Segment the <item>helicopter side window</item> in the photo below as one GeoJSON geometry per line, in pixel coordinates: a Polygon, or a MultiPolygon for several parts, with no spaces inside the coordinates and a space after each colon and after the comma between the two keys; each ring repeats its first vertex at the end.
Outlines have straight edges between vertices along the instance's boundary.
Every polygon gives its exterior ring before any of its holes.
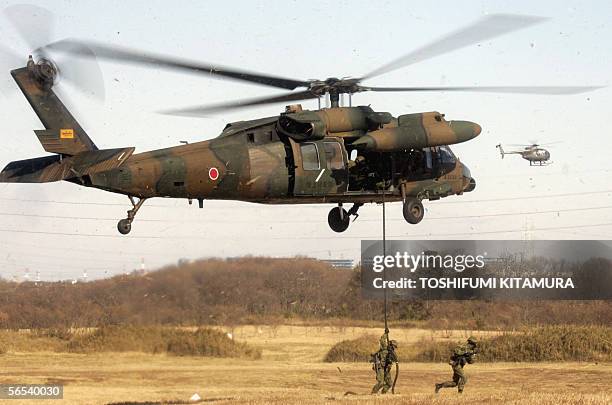
{"type": "Polygon", "coordinates": [[[279,124],[281,128],[285,131],[290,134],[303,134],[310,135],[313,131],[313,124],[309,122],[300,122],[286,116],[281,116],[279,119],[279,124]]]}
{"type": "Polygon", "coordinates": [[[324,142],[325,153],[327,162],[327,167],[331,170],[343,170],[345,167],[342,151],[340,144],[336,142],[324,142]]]}
{"type": "Polygon", "coordinates": [[[304,170],[319,170],[320,166],[318,150],[316,144],[310,143],[304,143],[300,145],[300,150],[302,155],[303,167],[304,170]]]}

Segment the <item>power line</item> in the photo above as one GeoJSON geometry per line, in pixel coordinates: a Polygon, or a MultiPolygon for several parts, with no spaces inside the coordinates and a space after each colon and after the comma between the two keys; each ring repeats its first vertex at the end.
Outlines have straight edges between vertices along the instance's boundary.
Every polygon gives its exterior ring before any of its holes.
{"type": "Polygon", "coordinates": [[[576,196],[598,194],[603,194],[612,193],[612,190],[601,190],[603,191],[580,192],[567,193],[555,194],[549,194],[534,196],[524,196],[496,198],[475,200],[448,201],[443,201],[437,203],[439,204],[448,204],[469,203],[490,202],[503,201],[524,200],[533,199],[552,198],[561,197],[576,196]]]}
{"type": "MultiPolygon", "coordinates": [[[[612,206],[598,206],[594,207],[569,208],[565,209],[554,209],[538,211],[505,212],[473,215],[459,215],[432,217],[425,217],[424,220],[440,220],[478,218],[487,217],[542,214],[581,211],[586,211],[607,209],[611,209],[612,206]]],[[[4,213],[0,211],[0,216],[27,217],[55,219],[95,220],[96,221],[117,221],[117,218],[84,217],[78,216],[45,215],[39,214],[4,213]]],[[[154,222],[187,223],[193,223],[193,219],[178,220],[180,219],[155,219],[139,218],[137,222],[154,222]]],[[[258,223],[261,221],[253,220],[241,220],[237,221],[225,220],[214,220],[206,219],[206,223],[258,223]]],[[[275,221],[275,223],[310,223],[313,221],[301,220],[275,221]]],[[[371,222],[378,221],[377,219],[363,219],[359,222],[371,222]]],[[[400,218],[396,218],[391,221],[404,221],[400,218]]]]}
{"type": "MultiPolygon", "coordinates": [[[[73,252],[92,253],[100,253],[111,254],[115,257],[128,256],[132,256],[136,258],[140,258],[144,256],[151,257],[166,257],[166,255],[152,252],[140,252],[136,253],[119,250],[88,249],[77,246],[70,246],[69,250],[72,254],[73,252]]],[[[3,241],[1,244],[29,248],[34,248],[37,250],[43,249],[55,252],[62,251],[66,251],[66,246],[58,247],[54,247],[46,245],[33,244],[31,243],[27,244],[3,241]]],[[[129,257],[125,257],[126,260],[129,260],[129,257]]],[[[91,261],[91,256],[87,259],[91,261]]]]}
{"type": "MultiPolygon", "coordinates": [[[[612,193],[612,190],[602,190],[600,191],[592,191],[552,194],[548,194],[529,196],[501,197],[497,198],[474,200],[448,201],[440,201],[435,204],[449,204],[472,203],[483,202],[506,201],[533,199],[551,198],[588,195],[612,193]]],[[[25,202],[32,203],[45,203],[73,205],[115,206],[129,207],[129,204],[116,203],[96,202],[72,201],[43,200],[33,199],[26,199],[2,197],[0,200],[25,202]]],[[[192,207],[153,204],[147,204],[146,207],[167,208],[175,208],[188,209],[192,207]]],[[[175,198],[174,201],[180,201],[185,200],[182,198],[175,198]]]]}
{"type": "MultiPolygon", "coordinates": [[[[607,173],[612,172],[612,170],[608,169],[594,169],[592,170],[569,171],[566,173],[562,172],[537,173],[537,177],[548,176],[560,176],[558,175],[567,176],[574,176],[583,174],[594,173],[607,173]]],[[[516,174],[506,174],[502,176],[495,174],[479,174],[475,177],[478,179],[485,178],[508,178],[519,177],[524,178],[528,176],[532,176],[532,174],[522,173],[518,173],[516,174]]]]}
{"type": "MultiPolygon", "coordinates": [[[[97,202],[75,201],[42,200],[36,199],[3,198],[0,198],[0,200],[11,201],[25,202],[32,203],[49,203],[53,204],[74,205],[83,205],[106,206],[114,206],[129,207],[129,203],[121,204],[123,203],[97,202]]],[[[173,207],[168,205],[152,204],[147,204],[148,207],[167,208],[173,207]]],[[[179,198],[173,200],[184,200],[179,198]]]]}
{"type": "Polygon", "coordinates": [[[32,268],[40,269],[45,268],[56,272],[64,269],[67,270],[107,270],[111,267],[100,267],[78,266],[67,266],[62,264],[56,263],[41,263],[31,262],[27,264],[22,264],[13,262],[5,261],[0,261],[0,266],[4,267],[8,265],[17,270],[20,270],[32,268]]]}
{"type": "MultiPolygon", "coordinates": [[[[18,255],[21,253],[25,253],[28,256],[24,259],[18,259],[19,261],[26,260],[31,260],[31,258],[48,259],[65,259],[68,257],[66,255],[62,256],[50,255],[46,254],[42,254],[37,251],[33,252],[29,251],[27,252],[11,252],[11,256],[16,258],[8,257],[4,260],[17,260],[18,255]]],[[[96,257],[96,262],[102,261],[105,262],[124,263],[129,260],[136,262],[140,259],[139,257],[127,258],[127,257],[123,260],[118,259],[114,258],[106,258],[96,257]]],[[[77,261],[82,261],[91,263],[91,256],[87,257],[78,257],[73,255],[73,250],[71,247],[70,252],[70,257],[69,255],[70,262],[77,261]]],[[[33,245],[29,245],[29,248],[36,247],[33,245]]],[[[56,251],[59,250],[55,248],[52,250],[56,251]]],[[[38,249],[38,246],[35,248],[38,249]]]]}
{"type": "MultiPolygon", "coordinates": [[[[124,260],[120,260],[116,258],[112,259],[99,259],[105,261],[111,261],[124,264],[130,261],[138,260],[143,257],[155,257],[167,259],[168,255],[151,252],[145,252],[133,253],[114,250],[86,249],[88,248],[75,247],[71,246],[70,249],[70,261],[74,258],[73,253],[83,253],[87,254],[92,253],[100,253],[113,254],[113,257],[123,256],[124,260]]],[[[3,245],[13,246],[27,248],[27,249],[36,248],[36,253],[32,253],[31,250],[26,253],[30,256],[53,258],[65,259],[67,256],[58,256],[41,254],[37,251],[41,249],[49,250],[54,252],[66,250],[62,247],[59,248],[46,245],[44,246],[36,244],[30,243],[2,242],[3,245]]],[[[307,254],[324,253],[332,251],[336,252],[355,251],[354,248],[343,249],[331,248],[312,251],[296,253],[290,252],[286,254],[307,254]]],[[[78,257],[77,260],[91,260],[91,256],[87,258],[78,257]]]]}
{"type": "Polygon", "coordinates": [[[508,212],[488,214],[457,216],[429,217],[425,218],[431,220],[438,220],[472,218],[492,217],[503,216],[526,215],[544,214],[566,212],[582,211],[586,211],[608,209],[612,208],[612,206],[599,206],[597,207],[571,208],[565,209],[555,209],[539,211],[508,212]]]}
{"type": "MultiPolygon", "coordinates": [[[[64,236],[94,237],[105,238],[123,238],[128,239],[123,236],[119,235],[100,234],[82,233],[59,232],[45,231],[31,231],[15,229],[0,229],[0,232],[14,233],[31,234],[51,235],[64,236]]],[[[171,237],[169,238],[161,236],[130,236],[129,239],[179,239],[192,238],[190,237],[185,237],[181,236],[177,237],[171,237]]],[[[198,239],[202,239],[201,237],[197,237],[198,239]]],[[[212,239],[210,238],[203,238],[206,239],[212,239]]]]}
{"type": "MultiPolygon", "coordinates": [[[[478,231],[461,233],[427,234],[398,235],[390,236],[397,238],[409,236],[412,238],[417,237],[421,237],[425,238],[430,237],[437,237],[460,236],[478,236],[484,234],[492,234],[515,233],[521,233],[525,231],[525,230],[521,228],[519,229],[493,230],[494,231],[478,231]]],[[[537,231],[545,231],[569,229],[578,229],[592,227],[608,226],[612,226],[612,222],[610,223],[589,224],[577,225],[560,226],[550,227],[534,228],[530,230],[537,231]]]]}
{"type": "MultiPolygon", "coordinates": [[[[59,232],[43,231],[33,231],[9,229],[0,229],[0,232],[13,233],[34,234],[79,237],[111,238],[138,239],[173,240],[219,240],[220,236],[213,236],[207,237],[188,235],[190,236],[165,236],[151,235],[147,236],[137,235],[127,237],[120,235],[59,232]]],[[[510,229],[506,230],[480,231],[469,232],[451,233],[436,234],[430,233],[426,234],[394,235],[390,237],[403,237],[407,236],[414,237],[442,237],[467,235],[476,236],[484,234],[514,233],[519,232],[524,232],[524,229],[510,229]]],[[[281,240],[334,239],[368,239],[372,236],[333,236],[329,237],[321,236],[280,236],[267,238],[273,240],[281,240]]],[[[597,224],[589,224],[562,226],[538,228],[532,230],[539,231],[588,228],[589,227],[612,226],[612,223],[599,223],[597,224]]],[[[239,235],[233,235],[231,239],[250,238],[252,236],[239,235]]]]}
{"type": "MultiPolygon", "coordinates": [[[[107,218],[93,217],[71,216],[51,215],[33,214],[11,213],[0,213],[0,216],[32,217],[35,218],[62,219],[90,220],[101,221],[117,221],[117,218],[107,218]]],[[[162,219],[153,219],[139,218],[137,222],[193,222],[193,220],[184,220],[162,219]]]]}

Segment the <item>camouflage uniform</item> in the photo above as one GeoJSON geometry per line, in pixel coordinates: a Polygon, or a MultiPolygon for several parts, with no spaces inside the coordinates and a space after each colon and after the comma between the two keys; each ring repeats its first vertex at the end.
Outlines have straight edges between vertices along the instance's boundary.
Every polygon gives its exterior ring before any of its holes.
{"type": "Polygon", "coordinates": [[[460,345],[455,348],[450,358],[449,364],[451,365],[453,372],[453,376],[452,381],[448,381],[436,384],[435,387],[435,392],[438,393],[441,388],[448,388],[457,387],[458,393],[462,393],[467,382],[467,378],[463,369],[466,364],[472,364],[474,361],[474,357],[476,353],[476,347],[477,343],[475,338],[469,337],[467,345],[460,345]]]}
{"type": "Polygon", "coordinates": [[[376,374],[376,383],[372,389],[372,394],[378,393],[382,389],[381,393],[384,394],[388,392],[392,387],[393,383],[391,376],[391,366],[398,361],[395,351],[396,345],[396,341],[388,341],[388,330],[380,337],[380,347],[379,351],[373,354],[373,369],[376,374]]]}

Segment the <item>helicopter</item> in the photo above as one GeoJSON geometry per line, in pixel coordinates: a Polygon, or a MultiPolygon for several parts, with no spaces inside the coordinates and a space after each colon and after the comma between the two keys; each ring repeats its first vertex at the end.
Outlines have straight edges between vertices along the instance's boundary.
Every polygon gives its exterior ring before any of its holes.
{"type": "MultiPolygon", "coordinates": [[[[546,166],[553,163],[549,160],[551,156],[550,152],[537,143],[533,142],[533,143],[525,145],[511,145],[514,146],[524,147],[520,150],[506,151],[505,152],[501,144],[496,145],[500,152],[502,160],[506,154],[519,154],[524,159],[528,161],[530,166],[546,166]]],[[[550,145],[554,143],[549,143],[544,145],[550,145]]]]}
{"type": "Polygon", "coordinates": [[[0,173],[0,183],[42,183],[62,180],[128,196],[132,207],[116,226],[120,234],[128,234],[137,213],[147,199],[159,197],[197,200],[201,209],[205,200],[233,200],[269,204],[335,204],[328,214],[328,224],[333,231],[342,232],[348,229],[351,217],[358,218],[358,209],[366,203],[402,202],[404,219],[411,224],[420,223],[425,212],[422,202],[473,191],[477,185],[468,167],[455,156],[449,146],[474,139],[482,132],[479,124],[464,120],[447,120],[444,114],[436,111],[400,114],[396,117],[387,112],[376,111],[369,106],[352,106],[352,95],[364,92],[420,92],[465,91],[546,94],[574,94],[599,88],[582,86],[394,87],[376,87],[361,85],[363,81],[430,58],[544,21],[541,17],[500,14],[488,16],[357,78],[329,78],[322,80],[299,80],[247,71],[90,41],[71,39],[35,44],[28,32],[34,26],[46,32],[46,20],[28,21],[28,16],[44,13],[12,8],[5,13],[28,44],[31,52],[25,66],[10,70],[11,76],[46,129],[33,131],[49,156],[11,162],[0,173]],[[106,60],[200,74],[214,78],[229,79],[290,90],[275,96],[163,111],[167,114],[195,117],[236,108],[328,98],[331,107],[308,110],[297,104],[290,104],[278,115],[229,123],[215,139],[135,154],[135,146],[100,150],[71,113],[56,92],[61,75],[68,81],[85,77],[98,82],[97,60],[106,60]],[[95,61],[96,69],[71,76],[70,67],[78,57],[95,61]],[[341,106],[339,100],[343,94],[349,95],[349,106],[341,106]],[[66,63],[59,62],[61,56],[72,58],[66,63]],[[348,211],[343,204],[352,204],[348,211]]]}

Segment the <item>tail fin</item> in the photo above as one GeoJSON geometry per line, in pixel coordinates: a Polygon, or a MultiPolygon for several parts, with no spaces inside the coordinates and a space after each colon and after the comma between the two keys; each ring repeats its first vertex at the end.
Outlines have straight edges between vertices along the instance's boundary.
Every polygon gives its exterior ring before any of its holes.
{"type": "Polygon", "coordinates": [[[11,74],[45,128],[45,130],[34,130],[44,149],[48,152],[71,156],[84,152],[99,150],[94,143],[50,87],[46,88],[37,81],[29,66],[11,71],[11,74]]]}
{"type": "Polygon", "coordinates": [[[501,158],[503,159],[505,155],[505,153],[501,145],[502,144],[499,144],[495,146],[500,150],[501,158]]]}
{"type": "Polygon", "coordinates": [[[52,62],[45,60],[35,65],[31,57],[26,67],[11,71],[11,74],[44,126],[45,130],[35,130],[36,135],[46,151],[58,154],[56,155],[11,162],[0,173],[0,182],[9,183],[40,183],[64,180],[87,183],[91,174],[112,170],[122,165],[134,152],[134,147],[114,149],[99,150],[52,89],[57,72],[52,62]]]}

